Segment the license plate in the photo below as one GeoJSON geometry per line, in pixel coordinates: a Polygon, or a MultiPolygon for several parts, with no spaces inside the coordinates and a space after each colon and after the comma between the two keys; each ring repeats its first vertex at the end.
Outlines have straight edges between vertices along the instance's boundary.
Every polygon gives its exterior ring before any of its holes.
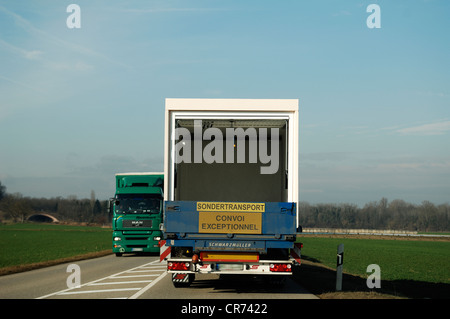
{"type": "Polygon", "coordinates": [[[216,264],[216,270],[223,271],[242,271],[243,269],[243,264],[216,264]]]}
{"type": "Polygon", "coordinates": [[[143,248],[132,248],[131,251],[134,252],[142,252],[143,250],[143,248]]]}

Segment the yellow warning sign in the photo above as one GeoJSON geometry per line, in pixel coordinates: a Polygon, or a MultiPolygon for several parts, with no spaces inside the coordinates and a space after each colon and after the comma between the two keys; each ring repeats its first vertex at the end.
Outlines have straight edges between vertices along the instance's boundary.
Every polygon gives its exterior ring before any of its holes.
{"type": "Polygon", "coordinates": [[[255,203],[223,202],[197,202],[197,211],[224,212],[255,212],[261,213],[265,211],[265,203],[255,203]]]}
{"type": "Polygon", "coordinates": [[[225,212],[209,212],[199,211],[199,233],[228,233],[251,234],[262,234],[262,214],[260,213],[225,212]]]}

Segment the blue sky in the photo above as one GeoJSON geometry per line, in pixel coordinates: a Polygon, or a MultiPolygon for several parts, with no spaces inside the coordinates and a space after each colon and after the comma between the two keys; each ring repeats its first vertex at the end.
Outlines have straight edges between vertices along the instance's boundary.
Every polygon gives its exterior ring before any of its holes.
{"type": "Polygon", "coordinates": [[[302,1],[76,1],[0,1],[0,180],[9,193],[20,192],[25,196],[48,197],[75,195],[79,198],[89,198],[92,189],[101,200],[114,194],[114,174],[120,171],[163,171],[164,99],[169,97],[192,98],[298,98],[300,105],[300,200],[316,203],[354,203],[360,205],[386,197],[416,203],[428,200],[437,204],[450,202],[450,21],[450,2],[445,0],[384,1],[338,0],[302,1]],[[78,4],[81,10],[81,28],[68,29],[66,7],[72,3],[78,4]],[[381,28],[368,29],[366,7],[374,2],[380,6],[381,28]]]}

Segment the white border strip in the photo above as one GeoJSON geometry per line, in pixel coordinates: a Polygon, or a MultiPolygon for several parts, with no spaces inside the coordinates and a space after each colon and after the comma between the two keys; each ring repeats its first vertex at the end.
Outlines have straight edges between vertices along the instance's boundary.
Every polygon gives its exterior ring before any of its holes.
{"type": "MultiPolygon", "coordinates": [[[[36,298],[37,299],[44,299],[52,296],[59,295],[77,294],[88,293],[81,291],[75,292],[71,292],[71,290],[78,289],[82,287],[95,285],[97,283],[103,280],[109,279],[131,277],[154,276],[158,275],[150,275],[132,276],[128,276],[122,277],[118,275],[120,275],[139,268],[145,266],[153,264],[159,264],[159,260],[155,260],[155,261],[130,269],[105,277],[84,284],[79,286],[62,290],[36,298]]],[[[168,272],[164,272],[164,273],[154,280],[148,285],[146,286],[140,291],[129,298],[131,299],[135,299],[141,295],[155,284],[165,276],[168,272]]],[[[119,288],[114,291],[132,290],[136,290],[141,288],[119,288]]],[[[113,291],[113,289],[108,289],[109,291],[113,291]]],[[[91,293],[96,291],[90,291],[91,293]]],[[[108,290],[103,290],[104,292],[108,290]]]]}
{"type": "Polygon", "coordinates": [[[135,294],[128,298],[131,299],[136,299],[142,295],[144,293],[151,288],[157,283],[161,280],[167,275],[167,271],[166,271],[157,278],[154,280],[148,285],[139,291],[135,294]]]}

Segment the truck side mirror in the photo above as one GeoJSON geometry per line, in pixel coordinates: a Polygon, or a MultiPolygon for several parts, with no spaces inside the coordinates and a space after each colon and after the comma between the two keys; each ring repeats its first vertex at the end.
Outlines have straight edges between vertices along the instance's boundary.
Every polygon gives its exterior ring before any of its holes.
{"type": "Polygon", "coordinates": [[[112,204],[114,200],[113,198],[110,198],[108,202],[107,200],[107,211],[110,216],[110,218],[113,214],[113,206],[112,204]]]}

